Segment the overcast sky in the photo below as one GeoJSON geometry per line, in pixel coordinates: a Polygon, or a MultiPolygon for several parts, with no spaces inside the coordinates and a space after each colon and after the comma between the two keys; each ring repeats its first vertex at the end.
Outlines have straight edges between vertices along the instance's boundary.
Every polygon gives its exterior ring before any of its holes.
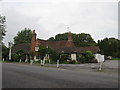
{"type": "Polygon", "coordinates": [[[25,28],[29,28],[33,30],[35,29],[37,34],[37,37],[43,39],[47,39],[59,33],[63,33],[68,32],[67,28],[65,27],[69,26],[70,27],[69,31],[71,31],[73,33],[88,33],[92,36],[95,41],[100,40],[106,37],[113,37],[118,38],[118,2],[81,2],[81,0],[40,0],[38,1],[34,0],[30,2],[25,0],[25,1],[20,2],[16,2],[15,0],[12,2],[5,0],[0,3],[0,13],[1,11],[3,16],[4,14],[6,17],[6,26],[7,26],[6,30],[7,32],[4,41],[6,43],[9,41],[13,41],[13,37],[16,36],[17,32],[25,28]]]}

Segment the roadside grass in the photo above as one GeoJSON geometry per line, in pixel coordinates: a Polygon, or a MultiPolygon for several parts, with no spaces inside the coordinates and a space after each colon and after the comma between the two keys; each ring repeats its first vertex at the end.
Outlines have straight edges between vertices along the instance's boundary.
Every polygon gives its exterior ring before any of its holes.
{"type": "Polygon", "coordinates": [[[4,61],[0,60],[0,64],[1,63],[4,61]]]}
{"type": "Polygon", "coordinates": [[[113,58],[110,60],[120,60],[120,58],[113,58]]]}

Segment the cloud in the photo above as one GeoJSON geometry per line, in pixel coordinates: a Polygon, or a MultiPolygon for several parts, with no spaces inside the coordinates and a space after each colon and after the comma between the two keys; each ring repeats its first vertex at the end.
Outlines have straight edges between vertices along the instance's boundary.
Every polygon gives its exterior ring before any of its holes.
{"type": "Polygon", "coordinates": [[[74,33],[82,33],[82,32],[86,33],[90,33],[93,38],[97,41],[98,39],[102,39],[105,37],[117,37],[118,33],[117,27],[118,25],[117,21],[118,19],[118,11],[117,2],[84,2],[78,2],[70,0],[70,2],[62,1],[57,2],[53,0],[51,2],[49,1],[43,2],[45,1],[30,3],[31,2],[8,3],[4,3],[3,8],[4,8],[3,13],[7,18],[7,34],[5,43],[6,42],[10,40],[15,36],[18,31],[26,27],[33,29],[36,29],[39,38],[47,39],[50,37],[54,36],[59,33],[63,33],[68,31],[65,26],[69,26],[70,27],[70,31],[74,33]]]}

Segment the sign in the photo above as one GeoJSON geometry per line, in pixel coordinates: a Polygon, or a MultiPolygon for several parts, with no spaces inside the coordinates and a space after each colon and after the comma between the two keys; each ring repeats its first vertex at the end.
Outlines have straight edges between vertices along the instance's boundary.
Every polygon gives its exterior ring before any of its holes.
{"type": "Polygon", "coordinates": [[[95,54],[95,58],[96,58],[98,62],[104,62],[104,55],[99,54],[95,54]]]}

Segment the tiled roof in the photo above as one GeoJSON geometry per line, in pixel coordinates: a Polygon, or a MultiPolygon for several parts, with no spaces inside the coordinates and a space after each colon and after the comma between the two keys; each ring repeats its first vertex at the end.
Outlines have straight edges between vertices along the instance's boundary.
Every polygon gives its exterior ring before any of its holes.
{"type": "Polygon", "coordinates": [[[87,51],[93,51],[91,52],[96,53],[100,51],[99,47],[97,46],[91,46],[87,47],[80,47],[78,50],[79,53],[79,49],[81,53],[85,53],[87,51]]]}
{"type": "Polygon", "coordinates": [[[76,51],[80,53],[85,53],[86,51],[90,51],[94,53],[98,53],[100,50],[98,46],[90,46],[86,47],[80,47],[78,48],[77,46],[76,51]]]}
{"type": "Polygon", "coordinates": [[[39,46],[41,43],[42,45],[49,46],[49,47],[57,49],[57,48],[70,47],[72,46],[73,48],[74,44],[74,43],[70,41],[66,40],[60,41],[47,41],[38,39],[39,46]]]}
{"type": "Polygon", "coordinates": [[[14,53],[19,50],[23,50],[25,53],[29,52],[31,48],[31,44],[29,43],[25,43],[21,44],[18,44],[14,46],[13,45],[12,52],[13,53],[14,53]]]}
{"type": "Polygon", "coordinates": [[[62,41],[50,41],[40,40],[39,38],[39,43],[43,45],[48,46],[60,52],[67,53],[75,53],[73,52],[80,53],[85,53],[87,51],[93,51],[91,52],[95,53],[99,52],[99,47],[95,46],[83,47],[75,47],[74,43],[71,41],[66,40],[62,41]]]}
{"type": "Polygon", "coordinates": [[[99,47],[95,46],[83,47],[78,47],[72,46],[74,47],[65,47],[56,49],[60,52],[67,53],[85,53],[86,51],[90,51],[94,53],[96,53],[100,51],[99,47]]]}
{"type": "MultiPolygon", "coordinates": [[[[52,48],[60,52],[67,53],[85,53],[87,51],[93,51],[91,52],[96,53],[100,51],[99,47],[97,46],[82,47],[75,47],[74,43],[72,42],[66,41],[68,40],[60,41],[49,41],[38,39],[39,44],[40,44],[51,47],[52,48]]],[[[21,44],[15,45],[12,49],[12,53],[15,53],[16,51],[21,49],[22,50],[26,53],[30,51],[31,45],[31,43],[23,43],[25,44],[21,44]]]]}

